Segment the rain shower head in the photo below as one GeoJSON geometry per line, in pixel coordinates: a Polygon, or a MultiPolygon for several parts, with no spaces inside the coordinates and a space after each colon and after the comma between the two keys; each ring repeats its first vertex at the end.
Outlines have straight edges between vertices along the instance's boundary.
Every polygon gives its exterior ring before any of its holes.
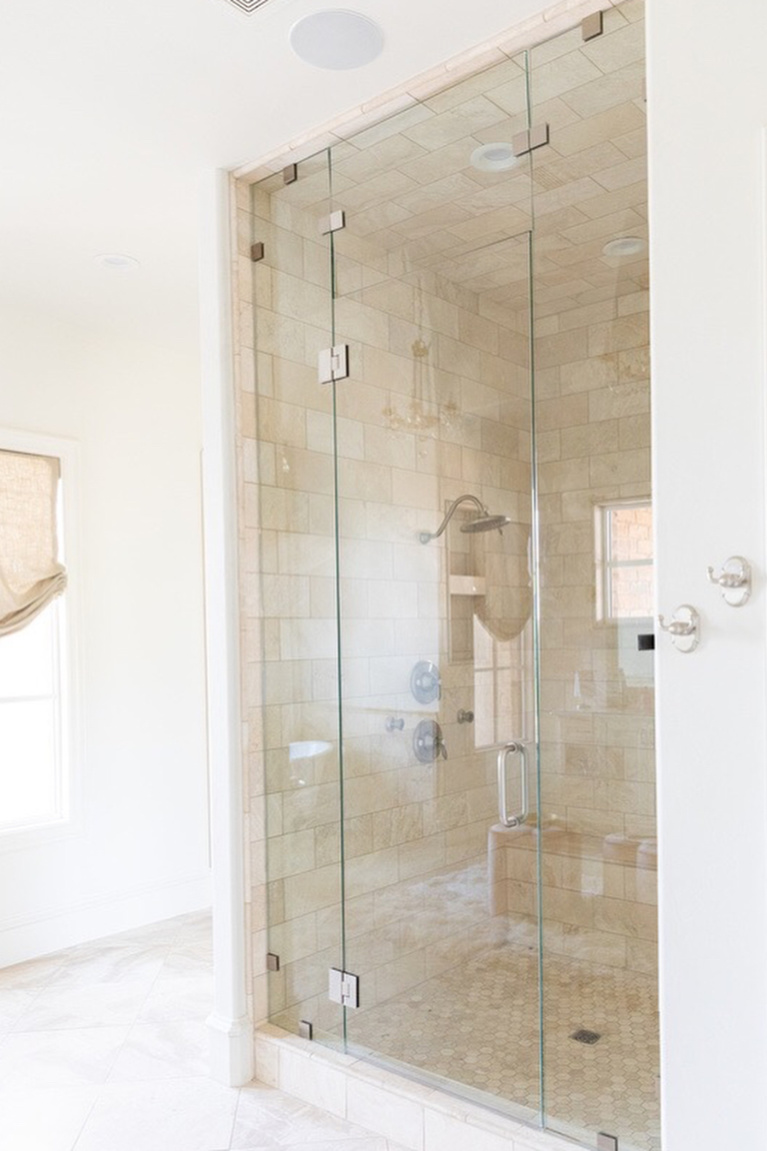
{"type": "Polygon", "coordinates": [[[486,532],[496,529],[500,531],[503,527],[511,523],[510,517],[503,515],[494,515],[486,514],[475,519],[467,521],[459,527],[461,532],[473,534],[486,532]]]}
{"type": "Polygon", "coordinates": [[[470,494],[464,494],[452,502],[436,532],[432,533],[424,531],[419,533],[419,539],[422,545],[441,536],[459,505],[465,502],[473,503],[477,509],[478,514],[472,519],[460,525],[460,531],[467,533],[480,533],[496,529],[500,530],[511,522],[510,518],[504,515],[491,515],[486,507],[474,496],[470,494]]]}

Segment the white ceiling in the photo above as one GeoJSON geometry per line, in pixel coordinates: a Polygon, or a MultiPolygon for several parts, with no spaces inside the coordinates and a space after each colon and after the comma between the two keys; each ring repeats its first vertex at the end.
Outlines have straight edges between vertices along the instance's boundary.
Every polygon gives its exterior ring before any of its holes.
{"type": "Polygon", "coordinates": [[[0,306],[28,308],[89,327],[167,344],[196,338],[197,174],[211,167],[234,167],[253,160],[292,137],[516,23],[547,4],[541,0],[337,0],[336,6],[351,6],[379,21],[387,38],[383,56],[365,68],[343,73],[322,72],[300,62],[288,48],[289,29],[299,17],[328,5],[315,0],[272,0],[250,16],[223,0],[40,0],[3,5],[0,53],[0,306]],[[106,273],[93,262],[95,254],[125,252],[142,262],[137,272],[106,273]]]}

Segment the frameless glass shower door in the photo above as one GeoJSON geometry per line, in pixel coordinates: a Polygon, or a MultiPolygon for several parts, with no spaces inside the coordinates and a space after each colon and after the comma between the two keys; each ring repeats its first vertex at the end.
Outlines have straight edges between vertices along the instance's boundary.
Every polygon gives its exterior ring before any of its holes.
{"type": "Polygon", "coordinates": [[[251,723],[265,733],[270,1017],[275,1022],[595,1147],[599,1132],[617,1137],[622,1151],[658,1151],[651,515],[642,9],[632,0],[605,13],[601,32],[580,27],[449,87],[254,188],[250,220],[255,310],[257,459],[242,461],[249,510],[247,559],[259,576],[245,608],[254,625],[251,723]]]}
{"type": "MultiPolygon", "coordinates": [[[[262,747],[266,814],[265,838],[255,838],[251,851],[265,853],[268,932],[265,943],[270,1019],[293,1031],[304,1021],[311,1021],[317,1038],[343,1044],[343,1009],[327,997],[329,966],[340,966],[343,938],[343,874],[341,864],[341,819],[337,583],[333,392],[317,384],[318,353],[332,344],[331,238],[319,226],[330,210],[329,156],[323,153],[301,163],[300,179],[287,182],[282,172],[252,187],[247,255],[252,264],[255,376],[252,383],[257,443],[256,457],[241,460],[245,510],[244,551],[247,576],[245,601],[247,734],[254,748],[262,747]]],[[[250,336],[248,308],[242,322],[243,342],[250,336]]]]}
{"type": "Polygon", "coordinates": [[[540,835],[544,945],[542,956],[542,1048],[546,1124],[592,1146],[597,1130],[618,1136],[621,1148],[659,1148],[655,776],[653,725],[653,581],[644,44],[642,5],[633,1],[604,13],[602,35],[585,41],[580,26],[530,51],[531,121],[549,125],[549,145],[533,151],[534,215],[535,376],[540,560],[540,835]]]}
{"type": "MultiPolygon", "coordinates": [[[[427,126],[414,142],[394,140],[406,186],[407,226],[370,229],[353,215],[356,183],[338,194],[347,225],[334,236],[336,341],[349,346],[349,378],[336,384],[340,561],[345,913],[345,964],[359,979],[359,1006],[346,1012],[348,1045],[387,1058],[437,1084],[462,1082],[467,1090],[535,1120],[540,1112],[538,945],[534,842],[522,824],[536,796],[531,535],[529,296],[529,231],[513,232],[528,223],[529,176],[517,173],[519,201],[498,215],[495,227],[509,234],[478,245],[476,219],[463,210],[444,213],[456,234],[448,241],[438,228],[443,216],[430,205],[440,175],[427,126]],[[524,836],[528,886],[510,901],[502,846],[508,835],[524,836]],[[483,275],[503,279],[513,300],[501,319],[493,309],[483,310],[474,282],[483,275]],[[515,1052],[514,1071],[498,1054],[511,1046],[515,1052]]],[[[365,149],[333,170],[348,179],[361,167],[368,173],[366,196],[375,194],[365,149]]],[[[388,165],[380,194],[393,178],[388,165]]]]}

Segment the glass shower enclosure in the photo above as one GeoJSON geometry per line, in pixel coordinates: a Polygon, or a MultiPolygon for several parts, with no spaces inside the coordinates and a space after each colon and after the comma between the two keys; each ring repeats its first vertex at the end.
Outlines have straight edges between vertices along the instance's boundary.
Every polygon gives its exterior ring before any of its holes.
{"type": "Polygon", "coordinates": [[[266,780],[270,1018],[273,1022],[595,1147],[598,1131],[618,1136],[621,1149],[658,1150],[652,583],[643,17],[641,5],[631,0],[605,13],[602,34],[586,39],[580,26],[441,91],[251,189],[247,244],[252,245],[253,297],[242,324],[255,355],[255,458],[244,461],[259,489],[245,526],[251,576],[245,609],[259,620],[266,780]]]}

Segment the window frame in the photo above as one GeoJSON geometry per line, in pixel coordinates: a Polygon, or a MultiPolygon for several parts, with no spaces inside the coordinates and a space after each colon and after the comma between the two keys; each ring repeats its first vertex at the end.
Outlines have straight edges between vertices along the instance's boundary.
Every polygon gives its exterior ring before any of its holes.
{"type": "Polygon", "coordinates": [[[612,613],[610,572],[615,568],[626,567],[648,567],[652,570],[655,566],[655,557],[654,546],[652,558],[648,560],[613,561],[611,557],[612,546],[611,542],[610,513],[615,510],[649,508],[652,514],[652,500],[650,496],[636,496],[621,498],[599,500],[594,509],[595,549],[595,604],[596,620],[599,625],[618,626],[645,621],[652,618],[652,611],[643,616],[620,616],[612,613]]]}
{"type": "Polygon", "coordinates": [[[0,853],[30,847],[79,834],[82,829],[81,751],[83,746],[81,712],[79,634],[80,630],[79,575],[79,454],[77,441],[31,432],[2,428],[0,432],[0,450],[52,457],[60,461],[61,522],[59,526],[59,547],[67,572],[67,586],[63,595],[53,602],[58,613],[59,673],[61,760],[57,783],[58,788],[59,812],[54,819],[43,822],[0,828],[0,853]]]}

